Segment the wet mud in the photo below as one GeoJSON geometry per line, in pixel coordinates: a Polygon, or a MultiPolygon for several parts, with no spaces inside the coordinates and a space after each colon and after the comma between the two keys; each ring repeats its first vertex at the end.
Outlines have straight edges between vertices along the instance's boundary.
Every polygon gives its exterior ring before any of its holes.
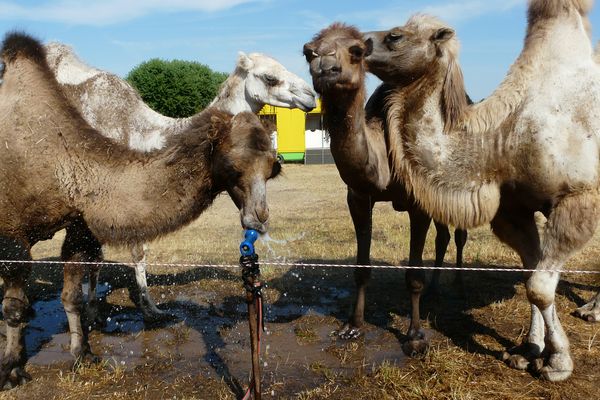
{"type": "MultiPolygon", "coordinates": [[[[152,295],[160,302],[159,307],[174,318],[159,325],[146,322],[129,297],[128,288],[113,289],[109,283],[105,283],[99,288],[101,324],[94,325],[90,334],[91,349],[105,362],[128,371],[139,371],[150,366],[155,369],[152,378],[171,382],[182,376],[202,377],[225,382],[233,393],[239,395],[247,385],[251,368],[247,313],[240,284],[215,280],[204,281],[200,280],[179,285],[157,286],[151,287],[152,295]],[[157,361],[166,367],[156,370],[157,361]]],[[[340,325],[340,320],[334,316],[344,314],[350,299],[350,291],[333,288],[320,288],[318,297],[309,302],[288,300],[293,297],[274,289],[266,289],[265,310],[266,330],[262,337],[262,356],[263,388],[267,394],[294,393],[315,387],[332,378],[350,377],[359,372],[370,371],[385,362],[400,365],[405,360],[398,337],[383,327],[367,324],[364,335],[354,342],[338,339],[333,333],[340,325]]],[[[35,314],[26,331],[26,339],[30,366],[63,368],[72,360],[68,350],[68,328],[59,293],[55,297],[33,302],[35,314]]],[[[301,284],[314,289],[314,284],[306,280],[301,284]]]]}

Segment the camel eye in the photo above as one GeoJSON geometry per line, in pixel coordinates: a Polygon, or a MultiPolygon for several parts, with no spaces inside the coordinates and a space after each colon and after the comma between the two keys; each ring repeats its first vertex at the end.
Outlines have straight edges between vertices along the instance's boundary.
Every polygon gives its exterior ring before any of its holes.
{"type": "Polygon", "coordinates": [[[391,32],[386,36],[387,41],[392,42],[394,42],[402,39],[405,36],[401,33],[397,32],[391,32]]]}
{"type": "Polygon", "coordinates": [[[305,45],[303,49],[303,53],[307,61],[310,62],[314,59],[318,57],[318,54],[312,49],[305,45]]]}
{"type": "Polygon", "coordinates": [[[270,86],[275,86],[279,84],[279,80],[275,77],[271,75],[263,75],[263,80],[270,86]]]}
{"type": "Polygon", "coordinates": [[[356,58],[360,58],[362,57],[364,53],[364,49],[361,47],[356,45],[349,48],[349,51],[352,56],[356,58]]]}

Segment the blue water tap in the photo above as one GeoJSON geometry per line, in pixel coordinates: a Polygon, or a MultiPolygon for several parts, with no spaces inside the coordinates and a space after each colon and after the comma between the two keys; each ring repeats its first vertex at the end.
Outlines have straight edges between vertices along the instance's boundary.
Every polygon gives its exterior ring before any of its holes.
{"type": "Polygon", "coordinates": [[[250,256],[255,254],[254,246],[254,242],[257,240],[259,235],[257,231],[252,229],[245,230],[244,240],[240,243],[240,252],[242,256],[250,256]]]}

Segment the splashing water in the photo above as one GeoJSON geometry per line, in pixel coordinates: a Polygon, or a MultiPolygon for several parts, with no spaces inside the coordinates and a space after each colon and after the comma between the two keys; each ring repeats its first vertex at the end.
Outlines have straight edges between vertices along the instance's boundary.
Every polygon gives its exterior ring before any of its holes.
{"type": "Polygon", "coordinates": [[[286,262],[291,256],[291,251],[289,248],[285,250],[285,254],[279,254],[277,250],[273,248],[272,244],[283,246],[287,245],[288,243],[303,239],[307,232],[301,232],[298,236],[287,239],[274,239],[267,233],[261,234],[259,237],[260,242],[266,246],[266,255],[265,259],[273,261],[286,262]]]}

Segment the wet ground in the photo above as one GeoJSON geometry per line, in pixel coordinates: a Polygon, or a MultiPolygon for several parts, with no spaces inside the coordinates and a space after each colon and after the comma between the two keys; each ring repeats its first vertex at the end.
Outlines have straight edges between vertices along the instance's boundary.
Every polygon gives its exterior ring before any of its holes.
{"type": "MultiPolygon", "coordinates": [[[[101,283],[99,290],[101,323],[94,324],[90,337],[93,351],[109,364],[125,371],[135,371],[163,359],[165,368],[155,379],[175,379],[179,376],[194,376],[224,382],[233,393],[240,394],[246,388],[251,368],[246,304],[242,296],[241,282],[234,281],[236,271],[232,271],[230,280],[203,279],[182,284],[151,287],[152,294],[159,303],[160,309],[173,316],[172,320],[159,324],[148,324],[130,299],[128,288],[115,288],[108,282],[101,283]]],[[[401,366],[405,358],[396,335],[384,328],[369,324],[362,339],[352,342],[341,340],[331,333],[339,328],[340,322],[334,315],[344,314],[351,299],[349,290],[332,287],[315,287],[319,280],[309,276],[302,282],[301,271],[287,274],[296,281],[294,291],[304,291],[313,298],[310,302],[276,288],[265,290],[265,313],[266,329],[262,342],[263,392],[277,396],[277,392],[295,393],[318,386],[332,378],[351,377],[359,371],[371,371],[384,363],[401,366]]],[[[30,366],[37,368],[66,368],[72,360],[68,351],[67,322],[58,293],[33,303],[35,314],[27,329],[26,338],[30,366]]]]}

